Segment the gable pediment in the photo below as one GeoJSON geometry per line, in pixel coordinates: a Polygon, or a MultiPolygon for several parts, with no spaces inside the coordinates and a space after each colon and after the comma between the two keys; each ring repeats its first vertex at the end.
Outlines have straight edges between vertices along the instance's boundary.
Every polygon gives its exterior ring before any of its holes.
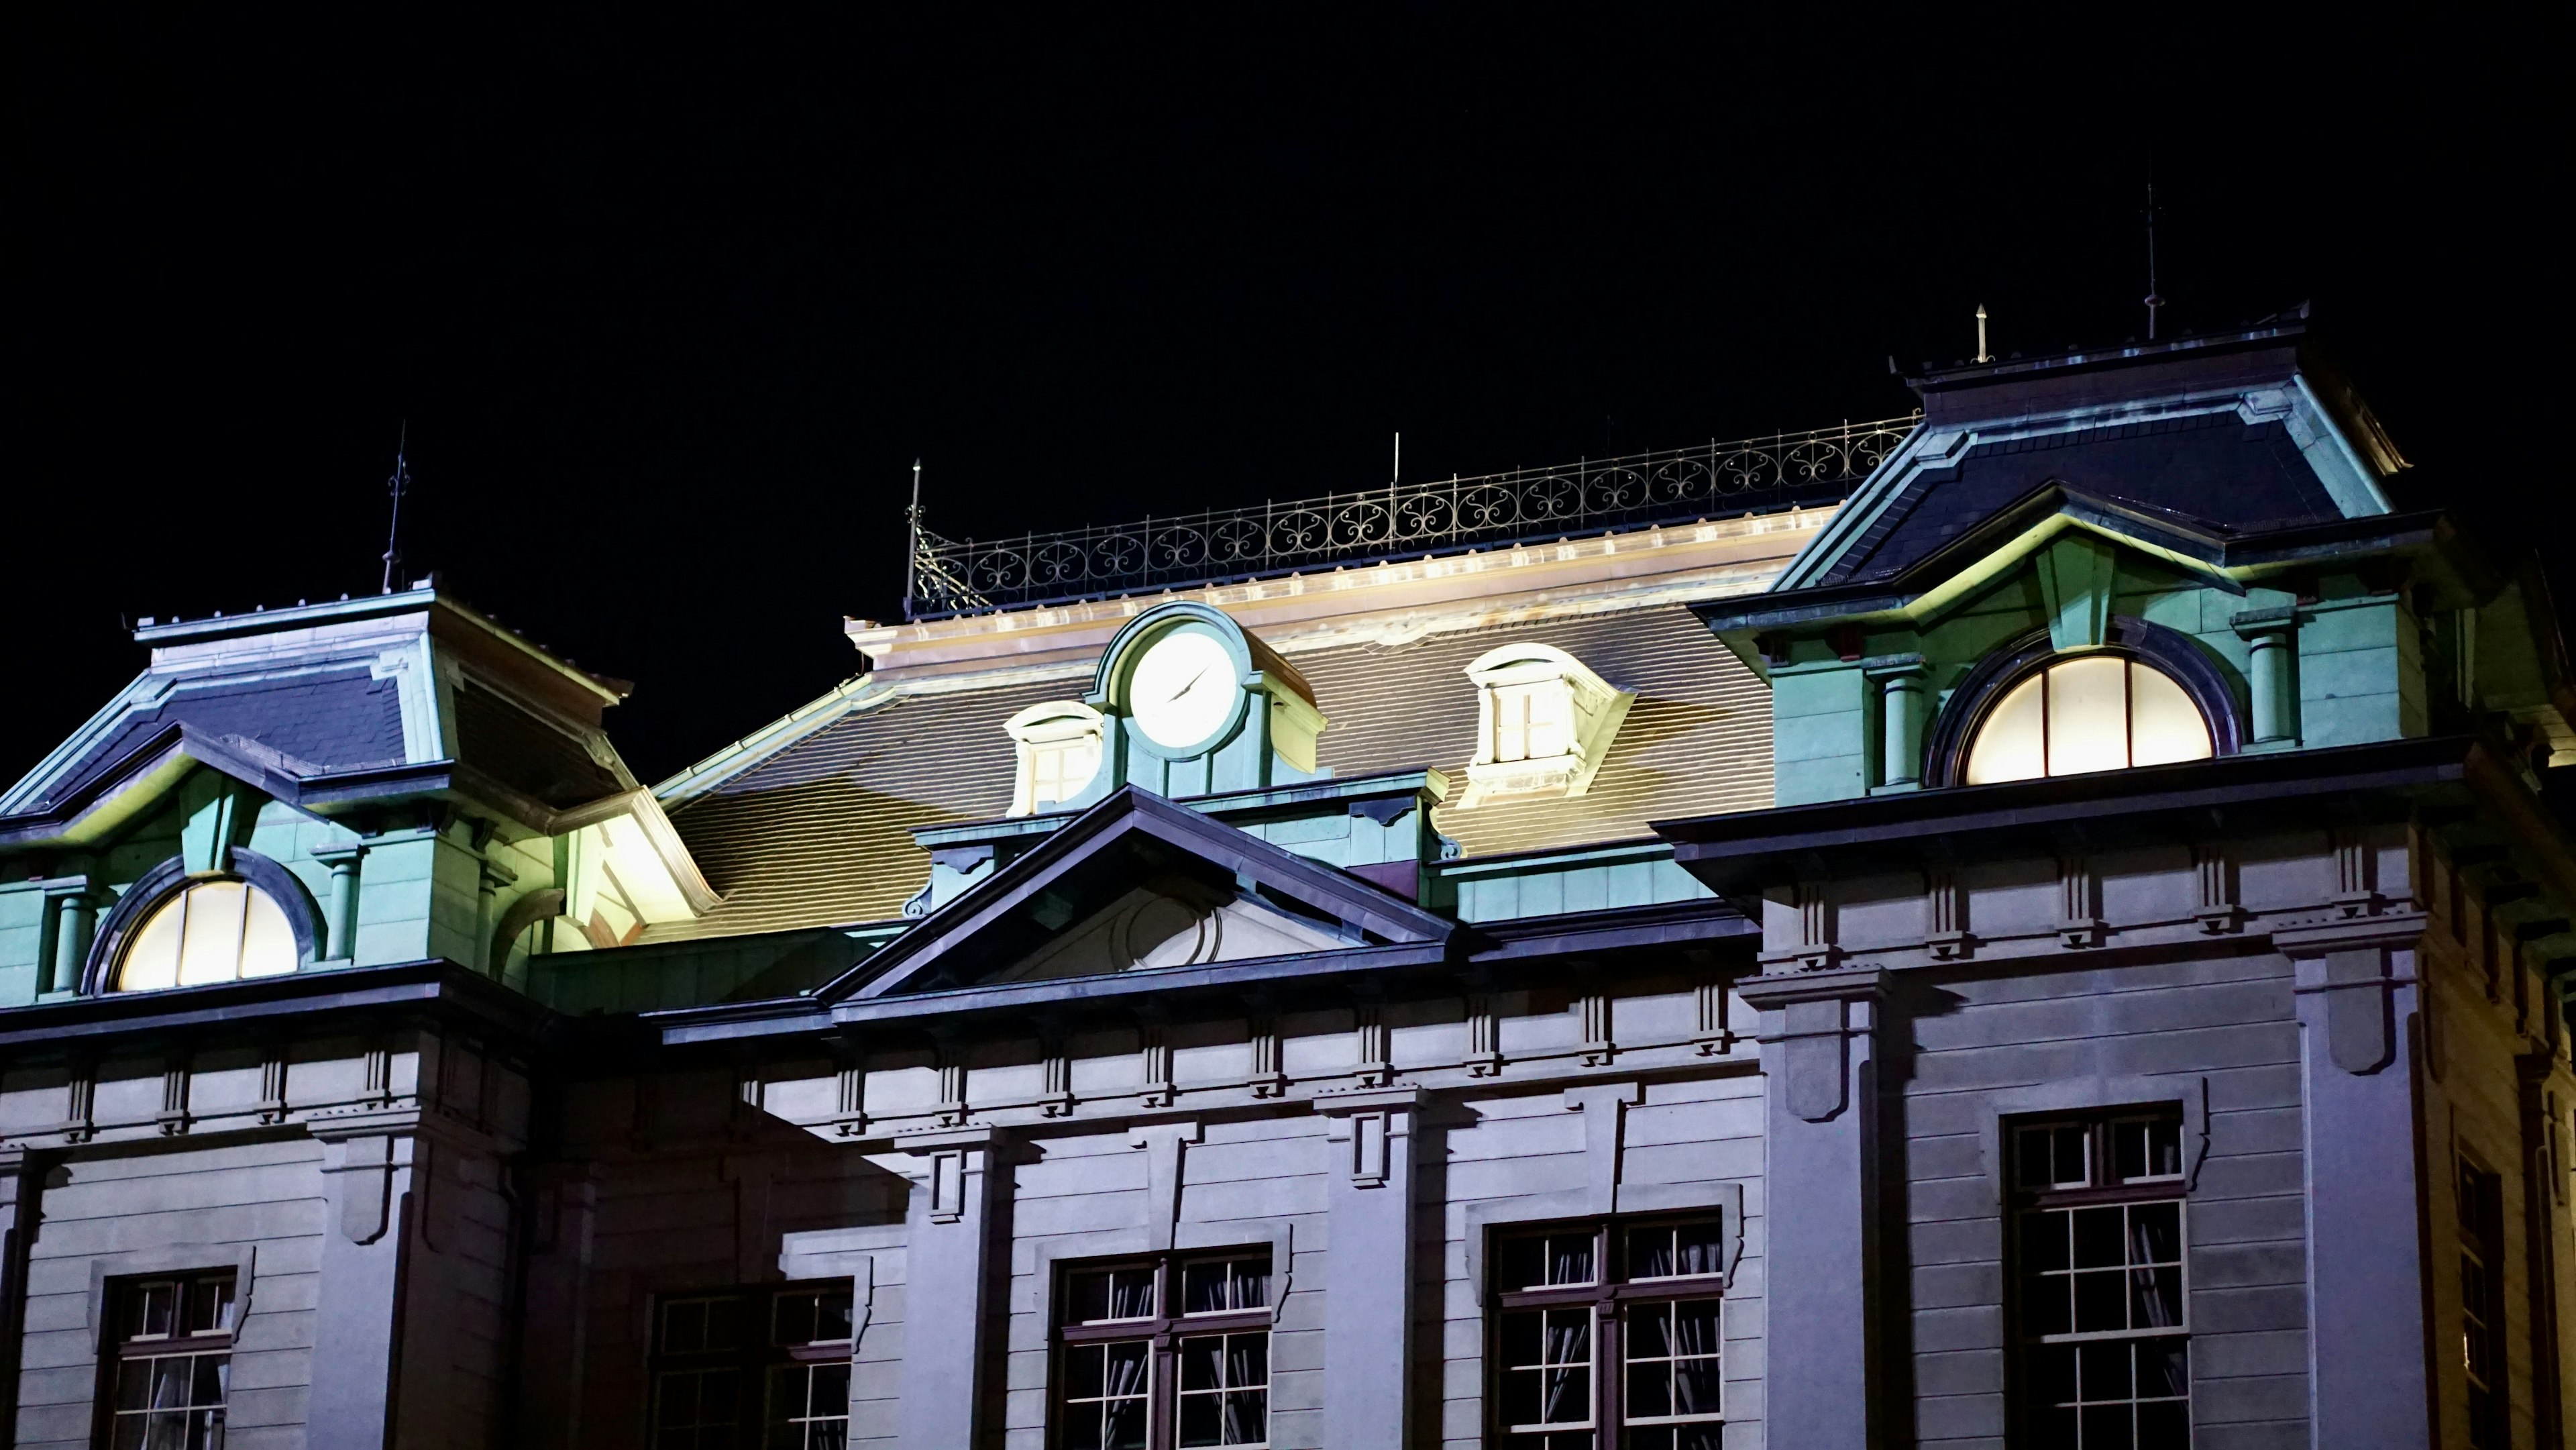
{"type": "Polygon", "coordinates": [[[920,924],[817,994],[827,1000],[861,999],[1004,982],[1026,982],[1397,945],[1440,950],[1456,932],[1456,924],[1368,881],[1293,853],[1195,810],[1129,785],[1092,807],[1003,869],[929,915],[920,924]]]}

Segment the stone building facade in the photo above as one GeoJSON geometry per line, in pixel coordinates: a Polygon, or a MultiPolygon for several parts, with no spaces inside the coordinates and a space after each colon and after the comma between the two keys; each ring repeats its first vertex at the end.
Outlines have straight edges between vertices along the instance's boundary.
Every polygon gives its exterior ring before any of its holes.
{"type": "Polygon", "coordinates": [[[0,803],[0,1413],[21,1446],[1369,1447],[2554,1446],[2565,1443],[2571,1070],[2558,980],[2576,953],[2576,860],[2553,805],[2576,704],[2544,587],[2455,531],[2296,316],[2216,337],[1959,369],[1912,380],[1925,406],[1825,493],[1687,451],[1577,475],[1616,506],[1591,521],[1176,578],[1124,593],[954,575],[924,546],[914,618],[850,625],[867,672],[658,786],[632,777],[602,727],[626,687],[551,655],[436,587],[141,627],[145,671],[0,803]]]}

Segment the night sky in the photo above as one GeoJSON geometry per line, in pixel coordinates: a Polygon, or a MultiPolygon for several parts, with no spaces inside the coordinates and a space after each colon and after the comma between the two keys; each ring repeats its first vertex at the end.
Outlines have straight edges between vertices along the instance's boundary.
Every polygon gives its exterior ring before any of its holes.
{"type": "Polygon", "coordinates": [[[605,10],[573,18],[16,5],[0,21],[0,606],[0,781],[19,775],[142,666],[120,623],[375,589],[397,426],[410,420],[406,563],[588,667],[639,682],[610,730],[651,781],[856,673],[840,620],[896,611],[908,466],[923,457],[931,527],[956,535],[1057,527],[1384,483],[1398,428],[1408,477],[1468,473],[1903,413],[1914,403],[1886,367],[1967,357],[1981,301],[1999,353],[2113,343],[2144,332],[2144,185],[2157,182],[2166,332],[2227,326],[2302,302],[2437,497],[2514,547],[2566,554],[2567,48],[2536,8],[2382,28],[2349,7],[2309,19],[2092,11],[2080,33],[1733,29],[1597,12],[1175,11],[1155,23],[967,12],[935,32],[882,8],[713,10],[668,26],[605,10]]]}

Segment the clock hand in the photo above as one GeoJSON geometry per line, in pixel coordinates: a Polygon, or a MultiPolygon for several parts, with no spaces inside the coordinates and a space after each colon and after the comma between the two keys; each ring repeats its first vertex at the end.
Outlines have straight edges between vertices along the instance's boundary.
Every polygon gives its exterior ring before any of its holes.
{"type": "Polygon", "coordinates": [[[1195,674],[1169,698],[1173,701],[1177,701],[1193,691],[1201,679],[1205,677],[1208,672],[1208,667],[1203,667],[1195,674]]]}

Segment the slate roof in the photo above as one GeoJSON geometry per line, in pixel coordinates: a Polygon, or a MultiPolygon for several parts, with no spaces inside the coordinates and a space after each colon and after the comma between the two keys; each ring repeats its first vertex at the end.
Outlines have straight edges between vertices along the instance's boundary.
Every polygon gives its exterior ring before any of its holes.
{"type": "Polygon", "coordinates": [[[180,687],[152,709],[134,712],[115,730],[101,737],[44,797],[48,803],[67,799],[168,725],[182,722],[205,734],[250,739],[284,757],[287,768],[301,775],[328,774],[399,764],[405,756],[397,681],[373,678],[366,666],[281,678],[180,687]]]}
{"type": "Polygon", "coordinates": [[[1923,471],[1845,551],[1819,584],[1867,583],[1891,577],[2050,481],[2173,515],[2215,534],[2244,533],[2339,520],[2343,515],[2283,425],[2276,420],[2248,426],[2232,411],[1977,444],[1951,468],[1923,471]]]}
{"type": "MultiPolygon", "coordinates": [[[[1456,792],[1475,743],[1476,699],[1463,667],[1499,643],[1532,639],[1569,651],[1616,686],[1640,695],[1587,796],[1440,811],[1437,824],[1472,856],[1646,837],[1653,819],[1762,808],[1772,801],[1768,691],[1683,605],[1661,606],[1431,635],[1399,646],[1357,645],[1294,653],[1330,724],[1318,742],[1318,764],[1343,777],[1429,766],[1449,773],[1456,792]]],[[[927,878],[928,857],[910,842],[911,827],[1000,817],[1009,809],[1015,757],[1002,723],[1030,703],[1080,696],[1086,681],[1067,679],[951,693],[910,695],[849,715],[674,810],[674,825],[724,902],[706,919],[650,929],[651,940],[890,919],[927,878]]]]}

